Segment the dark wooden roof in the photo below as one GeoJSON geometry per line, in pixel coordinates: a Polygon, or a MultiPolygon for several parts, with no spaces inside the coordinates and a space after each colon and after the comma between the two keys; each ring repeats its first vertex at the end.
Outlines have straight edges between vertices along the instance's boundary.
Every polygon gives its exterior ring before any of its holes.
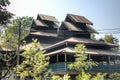
{"type": "Polygon", "coordinates": [[[86,30],[91,33],[97,33],[98,35],[98,33],[95,29],[90,26],[91,25],[86,24],[86,30]]]}
{"type": "MultiPolygon", "coordinates": [[[[120,56],[120,53],[108,50],[96,49],[87,49],[86,52],[87,54],[100,55],[107,55],[120,56]]],[[[65,47],[67,48],[60,49],[46,54],[44,55],[48,56],[61,53],[72,54],[76,53],[75,52],[74,48],[72,47],[65,47]]]]}
{"type": "Polygon", "coordinates": [[[66,21],[64,21],[63,23],[62,21],[61,27],[64,26],[70,31],[74,31],[85,32],[83,31],[87,32],[86,31],[90,33],[98,33],[95,29],[90,26],[91,25],[86,24],[86,26],[83,26],[86,28],[84,29],[81,28],[82,26],[81,27],[70,22],[66,21]]]}
{"type": "Polygon", "coordinates": [[[73,37],[69,38],[60,42],[57,43],[51,46],[46,47],[44,50],[48,50],[62,45],[68,43],[82,44],[89,45],[101,46],[105,46],[118,47],[118,45],[114,44],[107,43],[100,41],[90,39],[84,38],[80,38],[73,37]]]}
{"type": "Polygon", "coordinates": [[[42,29],[41,31],[31,32],[30,34],[42,36],[50,36],[57,37],[57,34],[56,33],[52,33],[47,31],[45,33],[42,29]]]}
{"type": "Polygon", "coordinates": [[[42,20],[55,22],[60,22],[53,16],[46,15],[40,14],[38,14],[38,17],[42,20]]]}
{"type": "Polygon", "coordinates": [[[29,36],[26,37],[25,40],[27,44],[31,43],[32,41],[32,39],[37,39],[40,43],[42,48],[45,48],[54,44],[58,42],[62,41],[62,39],[55,36],[58,36],[55,34],[42,32],[41,33],[37,32],[33,33],[30,33],[29,36]]]}
{"type": "MultiPolygon", "coordinates": [[[[83,35],[83,32],[88,33],[98,33],[95,29],[90,26],[94,24],[93,23],[83,16],[76,15],[72,14],[67,14],[65,21],[63,22],[62,23],[60,27],[64,27],[63,26],[67,28],[69,31],[73,31],[82,32],[83,35]]],[[[60,28],[60,30],[63,29],[65,28],[60,28]]]]}
{"type": "Polygon", "coordinates": [[[68,18],[77,23],[82,23],[89,24],[93,25],[93,23],[83,16],[76,15],[72,14],[67,14],[67,17],[65,18],[68,18]]]}
{"type": "Polygon", "coordinates": [[[69,22],[65,21],[61,23],[63,24],[60,26],[65,25],[68,30],[71,31],[81,31],[83,30],[77,27],[73,24],[69,22]]]}
{"type": "MultiPolygon", "coordinates": [[[[50,33],[56,33],[57,35],[57,29],[59,28],[59,24],[57,19],[53,16],[46,15],[40,14],[39,13],[36,20],[33,20],[31,30],[29,31],[34,32],[42,32],[40,31],[45,32],[50,32],[48,33],[52,32],[50,33]]],[[[44,32],[43,35],[45,34],[44,32]]]]}
{"type": "Polygon", "coordinates": [[[33,24],[34,22],[36,26],[47,27],[49,26],[47,25],[43,22],[39,20],[33,20],[33,24]]]}

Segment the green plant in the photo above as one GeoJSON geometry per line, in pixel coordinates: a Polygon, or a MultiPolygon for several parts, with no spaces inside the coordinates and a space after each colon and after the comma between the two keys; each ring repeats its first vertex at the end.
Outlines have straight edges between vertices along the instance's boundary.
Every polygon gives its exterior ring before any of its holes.
{"type": "Polygon", "coordinates": [[[40,79],[44,78],[44,76],[47,71],[46,72],[47,68],[48,64],[49,64],[48,59],[49,61],[49,57],[45,57],[44,55],[44,51],[40,50],[40,44],[41,43],[37,42],[37,39],[33,39],[33,41],[29,46],[28,45],[26,49],[25,47],[25,50],[21,55],[24,59],[22,63],[21,64],[16,66],[14,69],[14,70],[18,77],[19,76],[24,78],[29,77],[30,77],[34,80],[42,80],[40,79]]]}
{"type": "Polygon", "coordinates": [[[118,72],[110,74],[109,79],[110,80],[120,80],[120,73],[116,73],[118,72]]]}
{"type": "Polygon", "coordinates": [[[90,80],[91,75],[88,73],[86,73],[82,71],[80,75],[79,73],[76,77],[76,80],[90,80]]]}
{"type": "Polygon", "coordinates": [[[87,55],[88,56],[85,51],[86,51],[86,49],[85,45],[81,44],[77,44],[75,48],[75,56],[74,54],[75,58],[75,62],[72,63],[68,65],[68,68],[71,69],[76,70],[80,72],[80,71],[84,71],[89,69],[93,67],[91,66],[97,66],[97,63],[91,60],[92,59],[88,59],[87,55]]]}

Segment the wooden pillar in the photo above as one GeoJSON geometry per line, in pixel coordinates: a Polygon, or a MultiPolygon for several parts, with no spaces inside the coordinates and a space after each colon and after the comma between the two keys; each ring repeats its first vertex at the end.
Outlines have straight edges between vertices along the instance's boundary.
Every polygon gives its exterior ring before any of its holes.
{"type": "Polygon", "coordinates": [[[117,64],[115,63],[116,57],[115,55],[113,59],[114,59],[114,64],[117,64]]]}
{"type": "Polygon", "coordinates": [[[110,56],[108,56],[108,63],[110,66],[110,56]]]}
{"type": "Polygon", "coordinates": [[[65,54],[65,62],[67,62],[67,54],[65,52],[64,56],[65,54]]]}
{"type": "Polygon", "coordinates": [[[65,61],[65,71],[67,71],[67,55],[68,54],[64,53],[65,61]]]}
{"type": "Polygon", "coordinates": [[[59,59],[59,54],[57,54],[57,64],[59,59]]]}

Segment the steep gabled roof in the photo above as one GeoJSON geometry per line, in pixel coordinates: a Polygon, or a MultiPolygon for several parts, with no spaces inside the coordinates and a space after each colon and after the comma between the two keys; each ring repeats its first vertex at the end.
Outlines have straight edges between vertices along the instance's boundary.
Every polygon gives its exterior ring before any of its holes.
{"type": "Polygon", "coordinates": [[[86,31],[90,33],[98,33],[95,29],[90,26],[91,25],[86,24],[86,26],[83,26],[87,28],[84,30],[79,27],[81,26],[78,27],[77,25],[70,23],[72,22],[65,21],[63,22],[62,22],[61,26],[63,26],[63,25],[70,31],[78,31],[82,32],[86,31]]]}
{"type": "Polygon", "coordinates": [[[95,29],[90,26],[91,25],[86,24],[86,30],[91,33],[97,33],[98,35],[98,33],[95,29]]]}
{"type": "Polygon", "coordinates": [[[53,16],[46,15],[40,14],[38,14],[38,16],[41,20],[45,21],[43,20],[48,21],[50,21],[59,23],[59,21],[53,16]]]}
{"type": "Polygon", "coordinates": [[[47,25],[43,22],[39,20],[33,20],[33,22],[34,22],[36,26],[48,27],[48,25],[47,25]]]}
{"type": "MultiPolygon", "coordinates": [[[[98,33],[95,29],[90,26],[91,25],[93,25],[93,23],[83,16],[76,15],[72,14],[67,14],[66,18],[64,22],[62,24],[64,24],[66,28],[70,31],[78,31],[92,33],[98,33]]],[[[62,26],[63,25],[61,25],[61,26],[62,26]]]]}
{"type": "Polygon", "coordinates": [[[66,27],[66,29],[67,27],[69,31],[83,31],[83,30],[77,27],[73,24],[69,22],[65,21],[61,23],[63,24],[60,26],[65,25],[66,27]]]}
{"type": "Polygon", "coordinates": [[[67,14],[67,17],[65,18],[68,18],[77,23],[82,23],[89,24],[93,25],[93,23],[83,16],[76,15],[72,14],[67,14]]]}

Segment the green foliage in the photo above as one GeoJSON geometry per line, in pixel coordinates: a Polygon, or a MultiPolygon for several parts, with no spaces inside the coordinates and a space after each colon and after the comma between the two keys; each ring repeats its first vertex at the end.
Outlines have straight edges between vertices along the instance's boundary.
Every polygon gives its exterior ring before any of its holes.
{"type": "Polygon", "coordinates": [[[103,80],[106,74],[107,73],[102,73],[104,74],[100,73],[95,74],[97,75],[92,76],[91,74],[83,72],[80,72],[82,73],[76,76],[76,80],[103,80]]]}
{"type": "Polygon", "coordinates": [[[71,78],[69,74],[65,74],[64,76],[64,80],[72,80],[69,78],[71,78]]]}
{"type": "Polygon", "coordinates": [[[25,16],[21,17],[17,17],[17,18],[12,20],[12,24],[19,25],[19,23],[21,23],[21,27],[25,29],[26,29],[30,28],[32,23],[33,17],[25,16]]]}
{"type": "Polygon", "coordinates": [[[40,48],[40,44],[41,43],[37,42],[36,38],[35,41],[33,38],[33,43],[30,44],[32,45],[29,45],[26,49],[25,47],[25,51],[21,54],[22,58],[23,56],[24,58],[23,62],[19,65],[17,65],[14,69],[14,70],[17,75],[17,76],[26,77],[30,77],[34,79],[32,80],[41,80],[44,75],[46,71],[46,67],[48,66],[49,62],[48,63],[49,58],[44,56],[44,51],[43,51],[38,48],[40,48]]]}
{"type": "Polygon", "coordinates": [[[76,75],[76,80],[90,80],[91,75],[88,73],[86,73],[82,71],[81,74],[80,73],[77,77],[76,75]]]}
{"type": "Polygon", "coordinates": [[[5,7],[10,4],[9,0],[0,0],[0,7],[5,7]]]}
{"type": "Polygon", "coordinates": [[[112,34],[109,34],[104,36],[104,41],[108,43],[116,44],[120,41],[115,37],[114,38],[112,34]]]}
{"type": "Polygon", "coordinates": [[[29,34],[32,22],[33,18],[33,17],[24,16],[22,17],[17,17],[16,19],[12,20],[12,25],[15,25],[16,27],[16,34],[19,35],[20,33],[20,39],[22,40],[23,39],[29,34]],[[19,30],[20,28],[20,32],[19,34],[19,30]]]}
{"type": "Polygon", "coordinates": [[[120,80],[120,73],[116,73],[118,72],[110,74],[109,79],[110,80],[120,80]]]}
{"type": "Polygon", "coordinates": [[[91,39],[95,40],[96,39],[94,34],[91,34],[90,38],[91,36],[91,39]]]}
{"type": "Polygon", "coordinates": [[[103,73],[97,73],[97,75],[92,77],[91,80],[103,80],[104,78],[105,75],[106,77],[106,73],[102,74],[103,73]]]}
{"type": "Polygon", "coordinates": [[[2,48],[16,50],[17,49],[18,39],[17,35],[16,34],[16,26],[10,26],[6,28],[4,32],[5,33],[2,33],[0,37],[1,43],[0,45],[2,48]]]}
{"type": "Polygon", "coordinates": [[[63,79],[59,76],[54,76],[53,75],[52,80],[61,80],[63,79]]]}
{"type": "Polygon", "coordinates": [[[18,39],[19,35],[20,34],[20,40],[22,40],[29,34],[30,26],[31,28],[32,19],[34,18],[30,17],[26,16],[28,17],[23,17],[17,18],[13,20],[11,25],[6,27],[5,31],[1,34],[0,38],[2,42],[1,44],[2,46],[3,47],[7,49],[12,49],[16,50],[18,43],[18,39]],[[19,34],[19,31],[19,30],[20,29],[20,32],[19,34]],[[21,24],[22,25],[19,24],[20,22],[21,24]],[[19,29],[19,25],[20,27],[19,29]],[[29,30],[26,30],[27,29],[29,30]]]}
{"type": "Polygon", "coordinates": [[[53,74],[54,73],[50,70],[49,69],[46,73],[45,71],[43,78],[44,76],[44,80],[52,80],[53,74]]]}
{"type": "Polygon", "coordinates": [[[75,48],[76,54],[74,55],[75,57],[75,62],[72,63],[68,65],[68,68],[71,69],[79,71],[89,70],[88,69],[92,68],[92,66],[97,66],[97,63],[91,60],[92,59],[88,59],[87,55],[88,56],[85,52],[86,51],[86,47],[82,44],[78,44],[78,46],[77,44],[75,48]]]}
{"type": "Polygon", "coordinates": [[[6,7],[10,4],[9,0],[0,0],[0,24],[6,24],[11,17],[12,19],[13,14],[8,11],[7,11],[6,7]]]}
{"type": "MultiPolygon", "coordinates": [[[[12,23],[10,24],[12,25],[6,26],[6,27],[4,31],[0,34],[0,38],[1,42],[0,44],[0,48],[4,49],[6,52],[7,53],[2,54],[1,52],[0,55],[0,59],[2,62],[1,61],[2,66],[1,64],[0,69],[2,70],[6,69],[7,66],[7,70],[5,74],[9,75],[9,70],[11,70],[11,69],[16,62],[16,60],[13,60],[16,56],[18,48],[18,44],[19,43],[21,44],[19,45],[22,45],[22,40],[29,34],[29,30],[27,30],[25,30],[29,28],[30,30],[30,28],[32,21],[32,17],[24,17],[20,18],[14,19],[12,23]],[[19,35],[20,34],[20,42],[19,42],[18,41],[19,35]],[[21,23],[22,23],[21,26],[18,24],[21,23]],[[12,52],[7,52],[10,51],[15,51],[11,53],[12,52]],[[19,32],[19,28],[20,29],[20,33],[19,32]],[[20,28],[18,27],[20,26],[20,28]],[[4,62],[4,66],[3,64],[4,62]]],[[[7,77],[5,76],[7,75],[3,75],[3,78],[7,77]]],[[[27,74],[26,72],[23,73],[27,74]]]]}

